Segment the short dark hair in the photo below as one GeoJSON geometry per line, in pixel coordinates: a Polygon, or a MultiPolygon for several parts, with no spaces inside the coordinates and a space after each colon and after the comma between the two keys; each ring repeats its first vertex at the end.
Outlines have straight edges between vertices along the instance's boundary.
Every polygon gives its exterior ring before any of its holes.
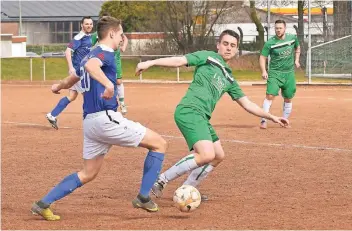
{"type": "Polygon", "coordinates": [[[280,24],[281,23],[285,25],[286,28],[286,22],[285,21],[280,19],[281,20],[277,20],[276,19],[275,24],[280,24]]]}
{"type": "Polygon", "coordinates": [[[236,38],[237,40],[238,45],[237,43],[238,46],[240,41],[240,36],[235,31],[228,29],[226,30],[225,30],[220,34],[219,39],[218,41],[221,42],[223,37],[223,36],[228,35],[229,35],[236,38]]]}
{"type": "Polygon", "coordinates": [[[110,13],[106,12],[104,12],[100,14],[100,18],[103,17],[107,16],[111,16],[110,13]]]}
{"type": "Polygon", "coordinates": [[[98,21],[97,25],[97,29],[98,37],[100,40],[104,39],[107,35],[107,34],[110,29],[117,30],[117,31],[120,30],[121,21],[120,20],[110,16],[104,16],[98,21]]]}
{"type": "Polygon", "coordinates": [[[81,19],[81,24],[83,24],[85,19],[93,19],[89,16],[86,16],[81,19]]]}

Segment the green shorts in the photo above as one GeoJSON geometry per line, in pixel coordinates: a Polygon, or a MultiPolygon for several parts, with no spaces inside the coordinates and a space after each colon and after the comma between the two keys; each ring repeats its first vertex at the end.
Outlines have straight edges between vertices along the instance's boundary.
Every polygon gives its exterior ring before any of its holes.
{"type": "Polygon", "coordinates": [[[281,89],[281,93],[284,98],[291,99],[293,98],[296,92],[296,86],[295,73],[293,72],[286,72],[288,73],[283,72],[273,71],[269,71],[268,75],[267,86],[266,94],[277,96],[279,92],[280,88],[281,89]]]}
{"type": "Polygon", "coordinates": [[[179,129],[183,135],[187,143],[189,150],[193,150],[194,144],[201,140],[208,140],[214,142],[218,141],[219,139],[214,129],[205,115],[203,115],[194,108],[186,107],[182,105],[178,105],[175,111],[174,116],[175,121],[179,129]]]}

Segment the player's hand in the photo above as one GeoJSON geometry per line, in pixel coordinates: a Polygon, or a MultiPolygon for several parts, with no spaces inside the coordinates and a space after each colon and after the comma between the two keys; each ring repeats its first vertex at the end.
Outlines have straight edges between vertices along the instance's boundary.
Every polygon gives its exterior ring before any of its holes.
{"type": "Polygon", "coordinates": [[[300,64],[299,61],[295,61],[295,64],[296,68],[300,68],[300,64]]]}
{"type": "Polygon", "coordinates": [[[73,67],[69,69],[69,75],[74,76],[76,76],[76,71],[73,67]]]}
{"type": "Polygon", "coordinates": [[[55,94],[60,94],[60,90],[62,89],[59,88],[59,84],[53,84],[51,88],[52,92],[55,94]]]}
{"type": "Polygon", "coordinates": [[[128,37],[124,34],[122,34],[121,37],[122,37],[122,41],[125,41],[127,38],[128,37]]]}
{"type": "Polygon", "coordinates": [[[274,123],[278,123],[280,126],[284,127],[288,127],[289,125],[289,120],[285,118],[282,117],[272,116],[271,119],[274,123]]]}
{"type": "Polygon", "coordinates": [[[144,61],[146,62],[142,62],[138,63],[138,64],[135,71],[135,75],[138,76],[144,71],[148,69],[151,65],[151,62],[149,61],[144,61]]]}
{"type": "Polygon", "coordinates": [[[265,72],[262,72],[262,78],[265,80],[269,79],[268,78],[268,74],[265,70],[265,72]]]}
{"type": "Polygon", "coordinates": [[[112,83],[111,85],[107,86],[109,87],[106,87],[104,91],[101,95],[102,98],[107,99],[111,99],[114,95],[114,87],[112,83]]]}

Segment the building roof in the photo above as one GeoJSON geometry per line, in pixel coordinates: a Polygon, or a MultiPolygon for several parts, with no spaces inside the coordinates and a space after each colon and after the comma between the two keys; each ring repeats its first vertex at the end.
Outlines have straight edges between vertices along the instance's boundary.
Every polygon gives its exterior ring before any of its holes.
{"type": "Polygon", "coordinates": [[[90,16],[94,19],[98,19],[99,13],[104,0],[92,1],[76,1],[1,1],[1,21],[18,21],[20,12],[19,4],[21,4],[21,12],[23,21],[57,21],[55,20],[64,21],[78,20],[85,16],[90,16]]]}

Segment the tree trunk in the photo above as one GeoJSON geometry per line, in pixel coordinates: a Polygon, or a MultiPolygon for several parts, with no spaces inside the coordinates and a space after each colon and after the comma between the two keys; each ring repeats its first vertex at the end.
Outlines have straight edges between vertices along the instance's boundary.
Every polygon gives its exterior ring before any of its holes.
{"type": "Polygon", "coordinates": [[[250,3],[250,17],[252,21],[256,26],[258,33],[259,34],[257,38],[258,38],[256,42],[257,48],[259,50],[261,50],[263,48],[264,44],[264,28],[260,21],[260,19],[258,18],[255,6],[255,1],[251,0],[250,3]]]}
{"type": "Polygon", "coordinates": [[[298,24],[297,35],[300,43],[301,51],[300,58],[301,66],[305,66],[306,54],[306,49],[304,41],[304,21],[303,17],[304,13],[304,2],[303,0],[299,0],[298,3],[297,7],[298,13],[298,24]]]}

